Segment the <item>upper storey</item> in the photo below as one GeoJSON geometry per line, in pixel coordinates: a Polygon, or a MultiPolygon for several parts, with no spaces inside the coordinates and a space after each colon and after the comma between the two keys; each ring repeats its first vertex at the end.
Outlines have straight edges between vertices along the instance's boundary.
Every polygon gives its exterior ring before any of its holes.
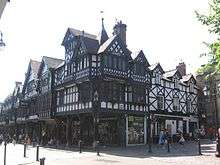
{"type": "Polygon", "coordinates": [[[99,78],[107,80],[127,81],[131,81],[141,83],[150,83],[150,73],[148,68],[149,64],[142,50],[133,54],[127,47],[126,40],[126,25],[121,22],[121,21],[116,24],[113,29],[113,36],[109,37],[104,27],[103,18],[101,31],[98,36],[93,35],[85,32],[70,28],[68,28],[62,43],[65,49],[65,62],[56,69],[55,74],[55,85],[57,85],[74,81],[77,83],[81,83],[81,82],[99,78]],[[131,59],[133,55],[136,59],[131,59]]]}

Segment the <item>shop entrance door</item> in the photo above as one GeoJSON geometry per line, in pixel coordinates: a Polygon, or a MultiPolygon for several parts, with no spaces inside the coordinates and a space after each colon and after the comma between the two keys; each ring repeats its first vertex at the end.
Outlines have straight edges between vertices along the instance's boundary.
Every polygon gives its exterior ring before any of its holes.
{"type": "Polygon", "coordinates": [[[100,144],[104,145],[108,145],[112,146],[113,145],[117,145],[118,143],[118,133],[117,129],[118,129],[117,125],[117,121],[116,118],[107,118],[105,119],[100,121],[98,127],[99,134],[99,138],[100,144]]]}

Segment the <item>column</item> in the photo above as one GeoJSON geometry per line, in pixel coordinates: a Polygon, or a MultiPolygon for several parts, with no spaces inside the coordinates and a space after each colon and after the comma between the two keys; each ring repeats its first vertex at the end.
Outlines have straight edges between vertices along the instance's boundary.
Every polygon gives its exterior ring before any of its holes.
{"type": "Polygon", "coordinates": [[[126,131],[127,133],[126,128],[126,116],[124,114],[120,114],[118,117],[118,128],[119,142],[119,146],[124,147],[126,147],[127,136],[125,135],[127,134],[126,131]]]}
{"type": "Polygon", "coordinates": [[[147,144],[147,115],[145,115],[144,118],[144,144],[147,144]]]}
{"type": "Polygon", "coordinates": [[[66,126],[66,146],[69,147],[70,145],[70,119],[71,118],[67,117],[66,126]]]}

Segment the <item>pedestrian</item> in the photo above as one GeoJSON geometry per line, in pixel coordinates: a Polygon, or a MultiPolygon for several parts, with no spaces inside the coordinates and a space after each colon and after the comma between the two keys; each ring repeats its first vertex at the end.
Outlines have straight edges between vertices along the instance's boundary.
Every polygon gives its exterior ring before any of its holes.
{"type": "Polygon", "coordinates": [[[181,133],[180,137],[179,144],[183,145],[185,141],[185,140],[182,133],[181,133]]]}
{"type": "Polygon", "coordinates": [[[3,136],[4,135],[0,134],[0,146],[2,144],[3,140],[3,136]]]}
{"type": "Polygon", "coordinates": [[[16,141],[16,135],[14,133],[13,137],[12,142],[14,145],[15,147],[16,141]]]}
{"type": "Polygon", "coordinates": [[[164,131],[162,129],[160,132],[159,139],[159,143],[160,145],[164,145],[165,139],[164,135],[164,131]]]}

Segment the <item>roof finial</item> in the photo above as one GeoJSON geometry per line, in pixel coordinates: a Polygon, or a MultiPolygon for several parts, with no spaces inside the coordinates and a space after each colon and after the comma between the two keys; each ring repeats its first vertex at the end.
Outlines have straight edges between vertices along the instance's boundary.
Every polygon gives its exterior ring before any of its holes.
{"type": "Polygon", "coordinates": [[[104,19],[103,15],[105,14],[103,14],[104,12],[105,11],[100,11],[102,23],[102,28],[104,25],[104,19]]]}

